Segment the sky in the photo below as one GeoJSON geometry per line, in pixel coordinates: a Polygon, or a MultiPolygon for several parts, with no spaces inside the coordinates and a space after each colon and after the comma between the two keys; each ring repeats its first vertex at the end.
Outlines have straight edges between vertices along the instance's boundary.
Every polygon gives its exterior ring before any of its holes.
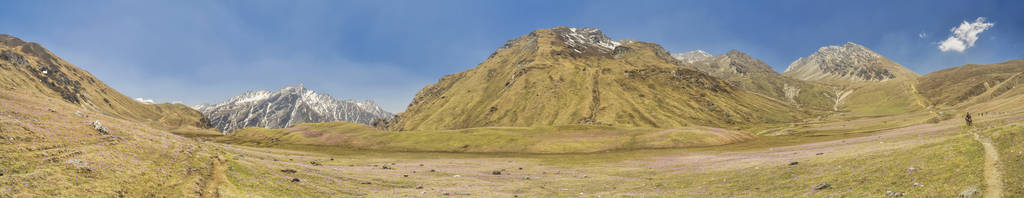
{"type": "Polygon", "coordinates": [[[853,42],[864,46],[920,74],[970,63],[989,64],[1024,58],[1024,1],[674,1],[602,1],[554,0],[476,1],[448,0],[433,1],[247,0],[106,1],[51,0],[43,1],[0,0],[0,32],[41,44],[62,58],[92,74],[129,97],[152,100],[158,103],[178,101],[191,105],[204,103],[215,104],[249,90],[274,90],[301,83],[307,88],[342,99],[373,100],[388,111],[401,113],[419,90],[444,76],[473,68],[504,43],[535,30],[559,26],[599,28],[612,39],[635,39],[659,44],[673,53],[701,50],[718,55],[734,48],[762,60],[781,73],[795,59],[808,56],[822,46],[853,42]]]}

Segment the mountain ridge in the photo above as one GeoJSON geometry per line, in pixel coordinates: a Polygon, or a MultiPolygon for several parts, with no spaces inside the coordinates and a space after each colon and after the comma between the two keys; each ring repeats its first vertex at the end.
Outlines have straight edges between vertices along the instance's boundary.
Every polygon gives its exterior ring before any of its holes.
{"type": "Polygon", "coordinates": [[[249,127],[282,128],[292,126],[299,123],[341,121],[352,122],[371,125],[379,120],[392,118],[393,114],[385,111],[370,100],[360,102],[353,100],[340,100],[325,94],[319,93],[305,88],[301,84],[297,86],[289,86],[275,91],[261,90],[249,91],[232,97],[227,100],[215,105],[203,104],[191,106],[208,117],[216,128],[225,133],[242,128],[249,127]]]}

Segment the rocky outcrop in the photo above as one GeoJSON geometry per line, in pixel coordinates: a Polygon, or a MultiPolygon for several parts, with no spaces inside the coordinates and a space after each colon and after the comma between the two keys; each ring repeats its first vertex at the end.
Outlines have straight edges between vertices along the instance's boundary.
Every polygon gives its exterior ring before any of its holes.
{"type": "Polygon", "coordinates": [[[798,59],[788,66],[783,75],[802,80],[815,81],[837,84],[843,84],[861,82],[880,82],[899,78],[906,79],[917,78],[917,74],[890,60],[860,45],[848,41],[847,43],[841,46],[830,46],[822,47],[817,51],[808,57],[798,59]]]}

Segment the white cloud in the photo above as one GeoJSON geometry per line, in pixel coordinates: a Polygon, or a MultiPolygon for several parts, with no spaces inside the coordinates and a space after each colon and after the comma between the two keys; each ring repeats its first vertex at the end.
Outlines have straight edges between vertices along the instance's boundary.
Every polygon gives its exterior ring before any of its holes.
{"type": "Polygon", "coordinates": [[[927,37],[927,34],[922,32],[923,33],[919,33],[918,36],[919,38],[923,38],[922,39],[927,37]]]}
{"type": "Polygon", "coordinates": [[[977,39],[978,41],[978,35],[988,29],[994,26],[994,23],[986,23],[984,17],[980,17],[971,23],[964,21],[958,26],[949,30],[954,33],[948,38],[940,43],[938,49],[944,52],[953,51],[962,52],[968,48],[972,47],[977,39]]]}
{"type": "Polygon", "coordinates": [[[135,100],[141,103],[148,104],[153,104],[155,103],[154,100],[150,99],[139,98],[135,98],[135,100]]]}

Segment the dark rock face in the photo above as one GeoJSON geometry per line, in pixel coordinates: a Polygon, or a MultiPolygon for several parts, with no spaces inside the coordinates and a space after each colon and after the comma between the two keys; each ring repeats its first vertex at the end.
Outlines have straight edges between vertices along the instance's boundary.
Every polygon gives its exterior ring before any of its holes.
{"type": "Polygon", "coordinates": [[[361,123],[369,125],[382,122],[381,120],[391,119],[394,115],[385,111],[371,101],[358,102],[351,100],[339,100],[325,94],[320,94],[304,88],[301,86],[289,87],[273,92],[267,91],[254,91],[233,97],[227,101],[213,106],[207,105],[198,105],[193,107],[201,112],[209,119],[211,124],[222,132],[227,132],[247,127],[284,128],[301,123],[310,123],[338,121],[361,123]]]}
{"type": "Polygon", "coordinates": [[[13,63],[9,65],[0,64],[0,67],[18,70],[28,73],[29,75],[41,80],[48,88],[60,94],[63,99],[74,104],[80,104],[84,96],[82,93],[83,88],[81,83],[77,81],[72,80],[63,70],[70,69],[56,64],[57,61],[45,51],[39,51],[44,49],[34,49],[24,52],[32,46],[38,46],[38,44],[31,43],[22,48],[24,53],[41,54],[37,56],[41,61],[38,62],[37,67],[33,67],[25,57],[17,53],[7,50],[0,51],[0,59],[13,63]]]}

